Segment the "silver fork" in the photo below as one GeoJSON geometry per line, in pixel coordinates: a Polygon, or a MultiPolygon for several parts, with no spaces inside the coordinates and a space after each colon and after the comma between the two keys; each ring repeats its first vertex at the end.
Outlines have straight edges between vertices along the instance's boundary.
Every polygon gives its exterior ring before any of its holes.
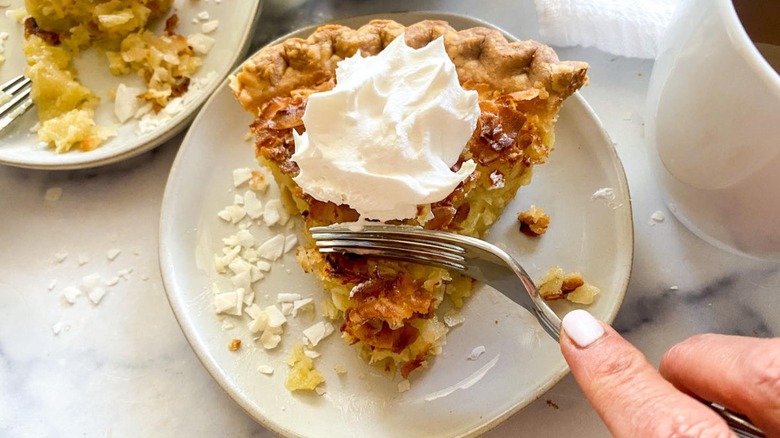
{"type": "Polygon", "coordinates": [[[446,232],[426,230],[418,227],[406,226],[364,225],[359,231],[353,231],[344,226],[314,227],[310,230],[320,253],[351,253],[376,256],[429,265],[459,272],[493,287],[534,314],[548,334],[556,341],[560,340],[561,320],[549,306],[545,303],[533,281],[519,263],[504,251],[494,245],[478,239],[446,232]]]}
{"type": "Polygon", "coordinates": [[[30,95],[31,89],[31,81],[22,74],[8,81],[0,86],[0,132],[33,105],[30,95]]]}
{"type": "MultiPolygon", "coordinates": [[[[354,230],[344,225],[334,225],[326,227],[311,227],[310,231],[320,253],[350,253],[375,256],[435,266],[460,272],[493,287],[534,314],[545,330],[556,341],[560,341],[561,320],[543,300],[534,283],[520,264],[503,250],[482,240],[446,232],[426,230],[418,227],[378,225],[362,225],[354,230]]],[[[729,426],[739,437],[750,438],[766,437],[764,433],[743,416],[719,405],[702,400],[702,403],[724,418],[729,426]]]]}

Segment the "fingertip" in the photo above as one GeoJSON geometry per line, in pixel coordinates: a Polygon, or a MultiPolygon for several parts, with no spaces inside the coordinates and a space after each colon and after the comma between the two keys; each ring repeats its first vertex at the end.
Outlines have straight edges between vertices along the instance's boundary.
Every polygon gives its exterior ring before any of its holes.
{"type": "Polygon", "coordinates": [[[606,333],[601,323],[587,311],[582,309],[576,309],[566,314],[562,320],[562,324],[565,335],[572,340],[575,345],[581,348],[587,348],[606,333]]]}

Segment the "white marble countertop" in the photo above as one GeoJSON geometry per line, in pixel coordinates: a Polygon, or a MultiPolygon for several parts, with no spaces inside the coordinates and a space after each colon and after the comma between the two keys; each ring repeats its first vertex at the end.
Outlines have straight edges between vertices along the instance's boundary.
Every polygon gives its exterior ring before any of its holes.
{"type": "MultiPolygon", "coordinates": [[[[158,268],[157,235],[161,199],[168,173],[182,136],[155,150],[115,166],[71,172],[49,172],[0,167],[0,384],[0,436],[48,436],[121,437],[154,436],[274,436],[247,416],[215,383],[191,351],[167,303],[158,268]],[[83,276],[96,272],[107,278],[126,268],[134,268],[95,306],[83,299],[73,305],[65,303],[63,289],[79,285],[83,276]],[[64,190],[58,201],[45,201],[45,192],[53,186],[64,190]],[[112,262],[106,255],[113,248],[121,251],[112,262]]],[[[780,334],[780,265],[733,256],[704,243],[689,232],[665,209],[648,163],[643,135],[644,98],[653,62],[616,57],[592,49],[559,49],[560,58],[589,61],[591,84],[581,92],[602,120],[624,164],[632,195],[635,227],[635,253],[633,273],[625,302],[614,324],[656,364],[669,346],[697,332],[716,332],[763,336],[780,334]],[[666,221],[650,226],[650,217],[657,209],[665,213],[666,221]]],[[[385,11],[412,10],[445,10],[473,15],[498,25],[522,39],[537,36],[532,1],[421,1],[377,2],[334,0],[307,2],[267,2],[254,39],[254,47],[297,27],[333,18],[385,11]]],[[[540,399],[487,434],[494,437],[525,436],[567,436],[596,437],[609,435],[571,377],[567,377],[540,399]]]]}

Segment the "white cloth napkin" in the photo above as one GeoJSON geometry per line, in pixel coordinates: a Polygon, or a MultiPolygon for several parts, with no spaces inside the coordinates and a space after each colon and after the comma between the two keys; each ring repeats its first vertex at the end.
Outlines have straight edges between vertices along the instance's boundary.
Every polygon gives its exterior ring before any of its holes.
{"type": "Polygon", "coordinates": [[[656,56],[661,38],[670,21],[675,8],[681,0],[535,0],[540,33],[545,43],[558,46],[574,46],[595,47],[606,52],[629,57],[652,58],[656,56]]]}

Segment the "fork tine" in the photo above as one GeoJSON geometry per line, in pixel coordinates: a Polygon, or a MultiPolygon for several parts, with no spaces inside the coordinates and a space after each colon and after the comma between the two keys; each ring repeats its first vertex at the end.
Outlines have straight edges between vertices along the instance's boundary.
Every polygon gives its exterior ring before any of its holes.
{"type": "Polygon", "coordinates": [[[464,257],[439,250],[435,245],[430,245],[420,242],[385,239],[369,238],[362,238],[360,239],[348,239],[318,240],[315,245],[319,248],[369,249],[396,251],[402,251],[414,255],[436,258],[463,265],[466,261],[464,257]]]}
{"type": "Polygon", "coordinates": [[[449,255],[457,257],[462,260],[462,256],[466,251],[461,247],[444,243],[432,241],[426,241],[407,236],[402,238],[387,237],[379,235],[375,235],[340,233],[314,233],[312,236],[316,242],[336,241],[373,242],[383,244],[391,244],[398,247],[405,248],[410,246],[416,249],[431,251],[444,252],[449,255]]]}
{"type": "Polygon", "coordinates": [[[0,86],[0,90],[4,92],[9,94],[13,94],[12,88],[18,89],[30,83],[30,79],[23,75],[19,75],[4,83],[0,86]]]}
{"type": "Polygon", "coordinates": [[[0,96],[0,130],[2,130],[12,123],[15,119],[26,111],[33,103],[30,97],[31,91],[31,80],[23,75],[20,75],[2,84],[2,92],[0,96]]]}
{"type": "Polygon", "coordinates": [[[318,247],[320,253],[349,253],[367,256],[376,256],[389,259],[393,259],[408,262],[434,266],[445,269],[450,269],[458,271],[464,271],[463,265],[435,257],[411,253],[407,250],[391,249],[381,249],[369,247],[318,247]]]}
{"type": "Polygon", "coordinates": [[[310,232],[315,240],[334,239],[348,240],[352,239],[357,240],[375,239],[382,240],[397,238],[404,243],[412,241],[419,245],[423,245],[440,250],[445,250],[454,254],[464,254],[465,251],[457,240],[451,237],[452,233],[447,233],[421,229],[413,227],[393,226],[368,226],[358,232],[351,231],[345,228],[332,227],[314,227],[310,228],[310,232]]]}

